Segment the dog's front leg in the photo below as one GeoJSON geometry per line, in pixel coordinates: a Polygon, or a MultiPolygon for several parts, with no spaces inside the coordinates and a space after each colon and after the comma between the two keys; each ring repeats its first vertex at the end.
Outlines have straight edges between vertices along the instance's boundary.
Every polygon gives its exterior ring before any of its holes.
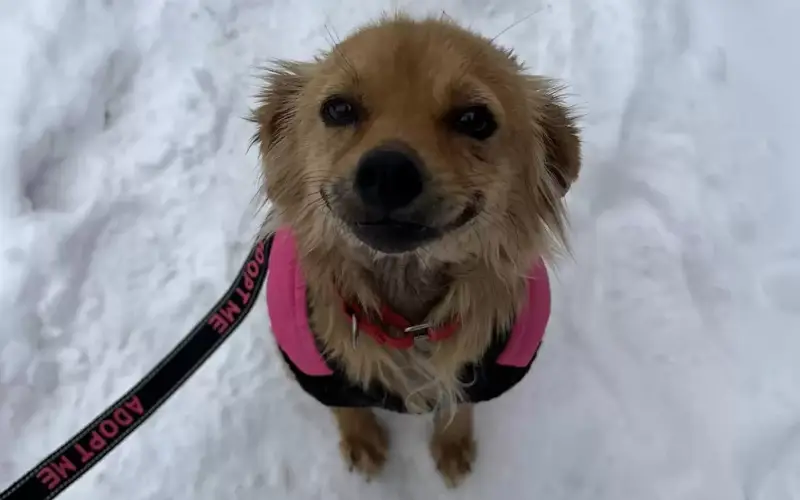
{"type": "Polygon", "coordinates": [[[430,444],[431,452],[437,468],[448,486],[452,488],[457,487],[471,471],[476,455],[476,444],[474,438],[473,405],[458,405],[454,415],[446,413],[437,413],[434,418],[434,429],[430,444]]]}
{"type": "Polygon", "coordinates": [[[363,474],[368,480],[378,475],[381,471],[386,461],[388,448],[388,438],[385,430],[370,409],[362,408],[334,408],[332,411],[337,423],[340,435],[340,450],[344,460],[351,470],[356,470],[363,474]]]}

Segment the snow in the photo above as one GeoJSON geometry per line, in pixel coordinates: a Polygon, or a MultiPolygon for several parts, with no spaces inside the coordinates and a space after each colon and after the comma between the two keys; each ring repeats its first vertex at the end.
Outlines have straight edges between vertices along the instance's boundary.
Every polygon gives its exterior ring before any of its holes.
{"type": "Polygon", "coordinates": [[[245,151],[253,126],[243,120],[258,84],[255,67],[273,57],[306,58],[338,36],[387,9],[442,11],[489,36],[502,32],[498,42],[514,47],[536,72],[562,78],[570,85],[570,100],[584,113],[585,162],[582,177],[569,196],[574,256],[559,263],[554,284],[554,314],[542,353],[526,381],[506,397],[478,409],[479,458],[474,473],[458,491],[445,490],[427,452],[428,419],[386,415],[394,440],[386,475],[371,485],[348,473],[339,459],[332,418],[285,377],[271,341],[265,308],[257,308],[238,331],[149,422],[60,497],[64,499],[217,499],[490,498],[597,500],[799,500],[800,496],[800,187],[800,100],[797,93],[800,4],[791,0],[532,0],[444,0],[433,9],[427,1],[195,0],[173,1],[30,0],[0,4],[0,265],[0,491],[80,428],[148,371],[184,335],[226,289],[248,249],[259,221],[256,151],[245,151]]]}

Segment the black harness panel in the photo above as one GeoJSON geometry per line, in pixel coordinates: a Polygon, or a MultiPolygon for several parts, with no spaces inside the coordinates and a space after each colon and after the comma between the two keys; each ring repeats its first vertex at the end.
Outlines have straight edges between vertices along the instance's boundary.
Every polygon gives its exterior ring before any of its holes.
{"type": "MultiPolygon", "coordinates": [[[[379,408],[400,413],[408,413],[402,398],[377,384],[366,390],[350,381],[341,367],[335,360],[326,359],[327,364],[333,370],[333,375],[319,376],[308,375],[298,369],[285,353],[281,351],[284,359],[291,369],[299,385],[309,394],[322,404],[329,407],[344,407],[379,408]]],[[[460,377],[464,385],[465,402],[476,403],[492,400],[511,389],[525,377],[536,357],[535,353],[529,364],[524,367],[503,366],[496,362],[505,347],[507,335],[495,335],[496,340],[490,347],[480,362],[471,364],[465,367],[460,377]]]]}

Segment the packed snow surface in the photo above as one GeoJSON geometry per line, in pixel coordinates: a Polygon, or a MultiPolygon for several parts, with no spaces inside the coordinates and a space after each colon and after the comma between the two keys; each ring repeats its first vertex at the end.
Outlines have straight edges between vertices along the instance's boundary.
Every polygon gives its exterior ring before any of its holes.
{"type": "Polygon", "coordinates": [[[427,449],[428,419],[388,415],[394,446],[385,476],[369,485],[347,472],[339,457],[332,418],[285,377],[271,339],[265,307],[258,307],[239,330],[149,422],[60,497],[66,500],[444,499],[651,500],[799,500],[800,496],[800,71],[800,3],[793,0],[460,0],[391,2],[284,0],[0,0],[0,349],[0,490],[73,434],[144,375],[198,321],[228,286],[252,242],[258,219],[256,150],[246,151],[253,125],[244,120],[259,82],[256,68],[273,57],[304,59],[382,11],[403,8],[415,14],[441,11],[515,49],[535,72],[564,79],[582,119],[586,158],[582,175],[569,196],[573,256],[558,263],[554,278],[554,311],[543,350],[528,379],[500,401],[478,407],[479,458],[474,473],[460,489],[449,492],[437,476],[427,449]]]}

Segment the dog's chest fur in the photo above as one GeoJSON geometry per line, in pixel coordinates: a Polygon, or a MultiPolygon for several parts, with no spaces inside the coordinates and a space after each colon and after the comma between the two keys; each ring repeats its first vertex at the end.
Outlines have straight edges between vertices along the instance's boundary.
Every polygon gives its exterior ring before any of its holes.
{"type": "Polygon", "coordinates": [[[415,255],[408,256],[389,256],[374,260],[372,269],[367,273],[373,282],[373,286],[382,300],[394,310],[415,324],[423,322],[434,305],[441,300],[446,291],[449,279],[445,265],[440,264],[434,268],[415,255]]]}
{"type": "Polygon", "coordinates": [[[351,381],[364,387],[377,383],[404,399],[409,411],[414,412],[452,406],[461,398],[464,382],[460,378],[464,366],[480,359],[491,344],[495,331],[505,331],[509,321],[513,321],[516,308],[525,292],[525,276],[511,269],[505,274],[480,262],[470,262],[468,269],[439,262],[434,268],[420,253],[398,256],[378,256],[357,252],[346,253],[335,247],[322,255],[306,254],[303,264],[307,285],[310,325],[324,355],[338,361],[351,381]],[[342,297],[359,300],[367,309],[378,310],[383,303],[415,325],[429,321],[441,324],[452,321],[457,314],[460,325],[459,331],[447,339],[433,342],[419,341],[412,349],[397,349],[384,346],[365,334],[358,335],[358,342],[354,345],[350,318],[342,312],[342,297]]]}
{"type": "MultiPolygon", "coordinates": [[[[365,383],[378,381],[388,389],[403,397],[410,411],[428,411],[454,398],[457,384],[450,376],[443,375],[441,363],[435,358],[442,354],[438,343],[421,339],[410,349],[394,349],[381,347],[365,334],[359,335],[357,344],[352,343],[349,320],[335,307],[332,315],[330,306],[337,301],[311,285],[309,289],[309,311],[312,328],[327,353],[341,360],[350,378],[355,382],[365,383]]],[[[445,264],[434,269],[415,255],[403,256],[387,256],[363,261],[355,267],[348,267],[349,271],[359,274],[362,283],[368,286],[379,300],[414,324],[425,322],[430,312],[448,291],[450,281],[445,264]]],[[[448,367],[448,374],[454,371],[448,367]]]]}

